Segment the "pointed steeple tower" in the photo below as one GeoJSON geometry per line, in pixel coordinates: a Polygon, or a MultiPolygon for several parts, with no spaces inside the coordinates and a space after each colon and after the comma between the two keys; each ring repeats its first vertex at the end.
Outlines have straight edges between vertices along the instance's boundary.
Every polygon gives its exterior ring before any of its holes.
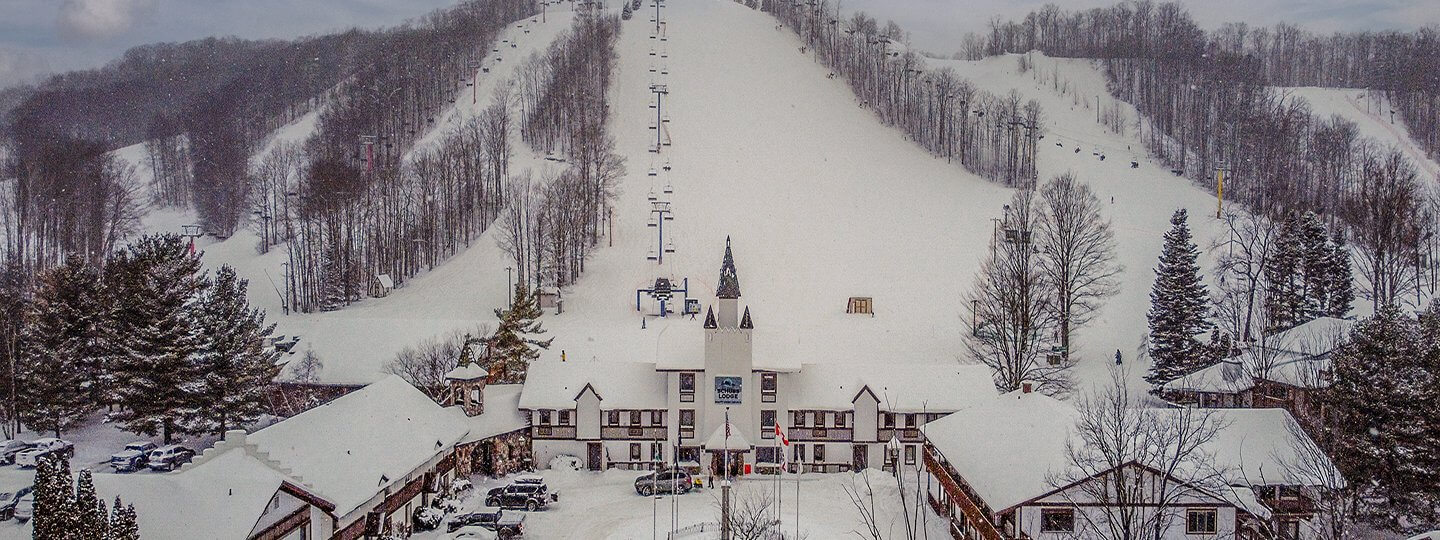
{"type": "Polygon", "coordinates": [[[754,328],[748,307],[748,305],[744,310],[739,326],[739,328],[748,330],[754,328]]]}
{"type": "Polygon", "coordinates": [[[730,242],[730,238],[727,236],[725,252],[723,258],[719,284],[716,295],[719,299],[738,299],[741,295],[738,281],[738,277],[734,263],[730,242]]]}
{"type": "Polygon", "coordinates": [[[713,306],[707,308],[707,314],[702,328],[709,329],[716,329],[717,325],[714,313],[713,306]]]}

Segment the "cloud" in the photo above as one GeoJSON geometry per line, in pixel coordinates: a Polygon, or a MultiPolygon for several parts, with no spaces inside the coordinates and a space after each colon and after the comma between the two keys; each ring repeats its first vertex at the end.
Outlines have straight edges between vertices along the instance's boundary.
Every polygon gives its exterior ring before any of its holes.
{"type": "Polygon", "coordinates": [[[57,27],[60,33],[65,39],[75,41],[100,40],[123,36],[133,28],[137,20],[148,15],[152,7],[151,0],[63,0],[58,10],[57,27]]]}
{"type": "Polygon", "coordinates": [[[51,72],[51,67],[48,61],[40,54],[30,51],[16,48],[0,47],[0,89],[14,85],[32,83],[51,72]]]}

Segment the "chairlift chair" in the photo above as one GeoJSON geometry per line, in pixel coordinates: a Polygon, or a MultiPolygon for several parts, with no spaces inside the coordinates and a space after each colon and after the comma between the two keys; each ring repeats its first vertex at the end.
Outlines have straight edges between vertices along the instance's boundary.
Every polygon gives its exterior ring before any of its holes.
{"type": "Polygon", "coordinates": [[[674,243],[672,242],[667,242],[665,246],[665,253],[674,253],[675,251],[674,243]]]}
{"type": "Polygon", "coordinates": [[[658,227],[658,221],[656,217],[652,215],[647,221],[647,227],[658,227]]]}
{"type": "Polygon", "coordinates": [[[649,72],[652,73],[656,73],[657,69],[656,67],[652,62],[649,67],[649,72]]]}
{"type": "Polygon", "coordinates": [[[666,172],[671,171],[672,168],[669,160],[667,160],[663,165],[663,170],[668,171],[666,172]]]}
{"type": "Polygon", "coordinates": [[[655,250],[652,249],[647,252],[647,260],[655,261],[658,260],[658,256],[655,250]]]}
{"type": "Polygon", "coordinates": [[[664,123],[668,123],[670,122],[670,118],[668,114],[664,114],[662,117],[662,122],[664,123]]]}
{"type": "Polygon", "coordinates": [[[662,66],[661,69],[660,73],[663,75],[668,75],[668,66],[662,66]]]}
{"type": "Polygon", "coordinates": [[[647,197],[647,199],[652,202],[658,200],[658,198],[653,189],[652,189],[648,192],[647,197]]]}
{"type": "Polygon", "coordinates": [[[651,167],[648,171],[647,175],[651,177],[653,177],[657,176],[657,172],[655,168],[651,167]]]}
{"type": "Polygon", "coordinates": [[[653,49],[651,49],[649,53],[650,56],[656,56],[656,51],[653,49]]]}
{"type": "Polygon", "coordinates": [[[666,194],[673,194],[674,190],[673,186],[668,180],[664,185],[662,191],[666,194]]]}
{"type": "Polygon", "coordinates": [[[655,143],[650,143],[649,146],[649,152],[654,153],[658,153],[658,149],[655,143]]]}

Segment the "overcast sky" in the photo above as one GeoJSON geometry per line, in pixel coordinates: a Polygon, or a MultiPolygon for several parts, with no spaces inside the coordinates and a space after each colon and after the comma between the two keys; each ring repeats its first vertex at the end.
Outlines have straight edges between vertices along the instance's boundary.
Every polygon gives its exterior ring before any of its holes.
{"type": "MultiPolygon", "coordinates": [[[[249,38],[294,37],[357,26],[372,27],[393,25],[456,0],[0,0],[0,87],[32,81],[42,74],[101,65],[135,45],[163,41],[179,41],[217,35],[232,35],[249,38]]],[[[1371,29],[1413,29],[1423,25],[1440,23],[1440,0],[1182,0],[1201,24],[1212,27],[1226,21],[1243,20],[1255,25],[1289,21],[1320,31],[1371,29]]],[[[915,46],[940,53],[955,52],[964,33],[982,30],[987,20],[994,15],[1017,19],[1048,0],[840,0],[843,11],[866,10],[882,21],[893,19],[910,32],[915,46]]],[[[1050,0],[1070,10],[1112,4],[1112,0],[1050,0]]]]}

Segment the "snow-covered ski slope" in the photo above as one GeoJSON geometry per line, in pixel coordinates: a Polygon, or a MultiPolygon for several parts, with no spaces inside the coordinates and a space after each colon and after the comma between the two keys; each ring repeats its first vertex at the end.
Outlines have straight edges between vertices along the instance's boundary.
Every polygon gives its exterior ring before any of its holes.
{"type": "Polygon", "coordinates": [[[1440,164],[1429,158],[1410,135],[1406,126],[1397,117],[1392,121],[1388,99],[1380,92],[1372,92],[1362,89],[1303,87],[1280,87],[1275,89],[1284,95],[1302,98],[1309,103],[1312,114],[1320,118],[1328,118],[1335,115],[1355,123],[1360,136],[1369,138],[1382,145],[1395,147],[1411,160],[1425,182],[1430,183],[1440,176],[1440,164]]]}
{"type": "MultiPolygon", "coordinates": [[[[565,313],[544,318],[554,342],[547,356],[600,361],[645,360],[699,352],[701,320],[643,318],[635,309],[635,291],[661,277],[690,280],[691,295],[708,305],[713,295],[726,235],[732,237],[744,303],[750,306],[757,329],[757,354],[787,355],[801,362],[894,363],[968,362],[963,345],[964,298],[990,245],[993,223],[1012,192],[929,155],[859,107],[843,81],[825,78],[828,71],[798,50],[799,41],[764,14],[725,0],[673,0],[664,7],[665,39],[653,38],[652,10],[644,9],[623,25],[611,104],[613,134],[629,171],[620,183],[611,238],[603,239],[578,283],[564,291],[565,313]],[[645,258],[657,245],[657,230],[648,226],[651,193],[672,203],[675,220],[666,222],[666,241],[675,243],[663,265],[645,258]],[[658,156],[647,151],[655,137],[652,82],[668,85],[663,108],[671,141],[658,156]],[[844,314],[849,296],[874,297],[875,317],[844,314]]],[[[1045,105],[1047,136],[1040,146],[1041,177],[1072,171],[1097,190],[1114,224],[1124,273],[1120,292],[1076,339],[1082,381],[1102,381],[1117,349],[1133,364],[1144,328],[1152,269],[1172,211],[1186,207],[1202,249],[1217,230],[1214,197],[1146,160],[1137,139],[1107,133],[1080,96],[1105,96],[1103,77],[1089,61],[1037,58],[1036,65],[1069,81],[1074,94],[1060,94],[1034,73],[1019,74],[1013,56],[974,62],[933,61],[931,68],[947,65],[994,93],[1015,89],[1045,105]]],[[[488,232],[469,248],[382,299],[369,299],[337,312],[283,316],[273,282],[279,284],[282,254],[254,255],[254,234],[246,230],[223,242],[204,246],[208,265],[233,264],[251,281],[251,300],[265,309],[281,334],[298,335],[325,361],[322,379],[332,382],[373,382],[398,349],[428,337],[493,321],[492,309],[504,304],[507,259],[488,232]]],[[[436,125],[452,123],[487,106],[487,94],[529,50],[540,50],[569,24],[567,15],[550,12],[547,23],[506,31],[520,43],[482,80],[478,104],[463,96],[457,108],[438,117],[436,125]]],[[[522,150],[512,170],[545,165],[539,157],[522,150]]],[[[301,120],[295,130],[314,129],[301,120]]],[[[657,311],[646,298],[645,313],[657,311]]]]}

